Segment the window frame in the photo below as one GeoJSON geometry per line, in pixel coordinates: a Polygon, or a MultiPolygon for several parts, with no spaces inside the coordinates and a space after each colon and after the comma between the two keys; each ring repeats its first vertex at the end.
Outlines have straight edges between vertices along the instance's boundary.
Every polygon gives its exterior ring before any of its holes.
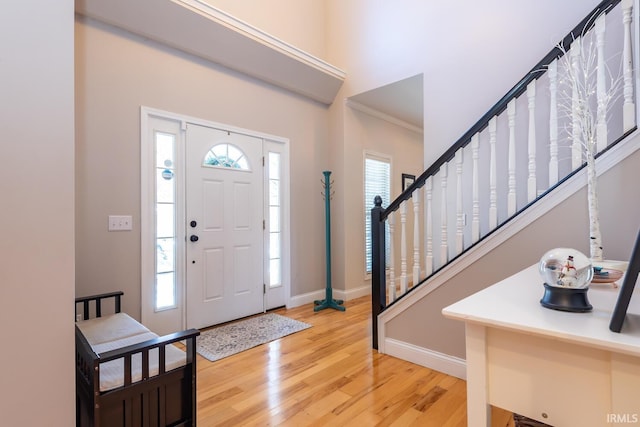
{"type": "Polygon", "coordinates": [[[177,225],[178,209],[177,201],[178,195],[177,187],[180,183],[178,179],[179,172],[181,174],[180,165],[177,163],[178,151],[181,135],[176,132],[169,132],[165,130],[160,130],[154,129],[152,133],[153,159],[156,170],[162,169],[171,171],[172,175],[171,179],[172,183],[173,200],[170,202],[158,200],[159,191],[157,181],[153,183],[153,201],[156,209],[153,215],[154,231],[154,237],[156,242],[154,276],[154,301],[153,306],[154,312],[177,309],[179,304],[178,288],[181,270],[181,266],[178,265],[178,235],[179,233],[177,225]],[[158,260],[158,240],[173,239],[173,250],[171,263],[173,267],[172,271],[161,272],[157,267],[161,264],[158,260]],[[158,157],[157,143],[160,135],[168,136],[172,138],[172,164],[161,167],[158,157]],[[158,234],[158,214],[160,206],[168,206],[171,205],[173,220],[171,236],[158,234]],[[173,286],[172,284],[173,303],[161,306],[158,305],[160,276],[168,275],[172,274],[173,286]]]}
{"type": "Polygon", "coordinates": [[[226,143],[219,143],[213,146],[204,156],[202,164],[202,167],[212,168],[233,169],[234,171],[251,172],[253,169],[248,160],[243,150],[233,144],[225,142],[226,143]],[[233,165],[225,163],[219,164],[211,164],[206,162],[210,154],[217,159],[221,157],[215,152],[217,147],[226,147],[226,153],[225,158],[230,160],[229,153],[229,149],[231,148],[241,155],[236,160],[232,160],[233,165]],[[242,166],[241,160],[243,160],[247,167],[242,166]]]}

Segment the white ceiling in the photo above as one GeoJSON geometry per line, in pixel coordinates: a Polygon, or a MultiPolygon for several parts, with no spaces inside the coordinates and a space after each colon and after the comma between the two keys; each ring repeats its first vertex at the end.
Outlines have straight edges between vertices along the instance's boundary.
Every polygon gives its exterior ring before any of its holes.
{"type": "Polygon", "coordinates": [[[423,75],[421,74],[350,97],[349,100],[365,106],[421,129],[423,129],[423,75]]]}

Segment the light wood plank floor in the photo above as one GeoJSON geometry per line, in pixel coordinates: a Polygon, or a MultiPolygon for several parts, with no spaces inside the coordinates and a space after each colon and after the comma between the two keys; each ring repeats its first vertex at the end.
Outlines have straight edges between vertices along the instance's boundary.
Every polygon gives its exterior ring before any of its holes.
{"type": "MultiPolygon", "coordinates": [[[[328,309],[315,313],[312,304],[290,310],[280,309],[274,312],[314,325],[308,329],[216,362],[211,362],[198,356],[198,426],[466,426],[466,385],[465,381],[386,355],[380,354],[371,348],[370,318],[371,302],[368,296],[346,302],[346,312],[328,309]]],[[[514,426],[510,413],[494,408],[493,415],[493,427],[514,426]]]]}

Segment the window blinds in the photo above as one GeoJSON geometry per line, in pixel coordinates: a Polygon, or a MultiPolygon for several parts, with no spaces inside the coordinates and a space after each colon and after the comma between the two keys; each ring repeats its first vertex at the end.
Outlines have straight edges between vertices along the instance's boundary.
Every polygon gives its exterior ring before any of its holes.
{"type": "MultiPolygon", "coordinates": [[[[374,206],[374,198],[379,195],[382,199],[383,206],[390,204],[390,175],[391,165],[389,160],[367,154],[365,157],[365,168],[364,211],[365,221],[365,245],[366,251],[365,262],[366,274],[371,273],[372,269],[372,253],[371,230],[371,210],[374,206]]],[[[388,226],[385,229],[386,253],[386,263],[389,264],[389,253],[390,249],[389,232],[388,226]]]]}

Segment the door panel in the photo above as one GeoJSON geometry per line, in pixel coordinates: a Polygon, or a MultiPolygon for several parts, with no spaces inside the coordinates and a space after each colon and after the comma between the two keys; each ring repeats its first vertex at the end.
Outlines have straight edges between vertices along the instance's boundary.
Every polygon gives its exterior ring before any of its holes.
{"type": "Polygon", "coordinates": [[[222,298],[224,294],[224,248],[210,248],[203,251],[204,261],[204,278],[205,290],[203,297],[205,301],[209,301],[222,298]]]}
{"type": "Polygon", "coordinates": [[[255,314],[264,311],[263,280],[263,192],[262,139],[201,126],[189,124],[187,128],[186,195],[186,222],[196,221],[196,227],[188,228],[190,235],[187,240],[187,326],[200,328],[255,314]]]}
{"type": "Polygon", "coordinates": [[[249,231],[251,227],[251,215],[252,205],[250,197],[251,197],[251,192],[250,183],[246,182],[234,182],[233,192],[234,210],[234,231],[249,231]]]}
{"type": "Polygon", "coordinates": [[[204,228],[208,231],[219,231],[223,229],[224,213],[224,181],[203,181],[203,189],[204,209],[202,214],[204,218],[204,228]]]}

